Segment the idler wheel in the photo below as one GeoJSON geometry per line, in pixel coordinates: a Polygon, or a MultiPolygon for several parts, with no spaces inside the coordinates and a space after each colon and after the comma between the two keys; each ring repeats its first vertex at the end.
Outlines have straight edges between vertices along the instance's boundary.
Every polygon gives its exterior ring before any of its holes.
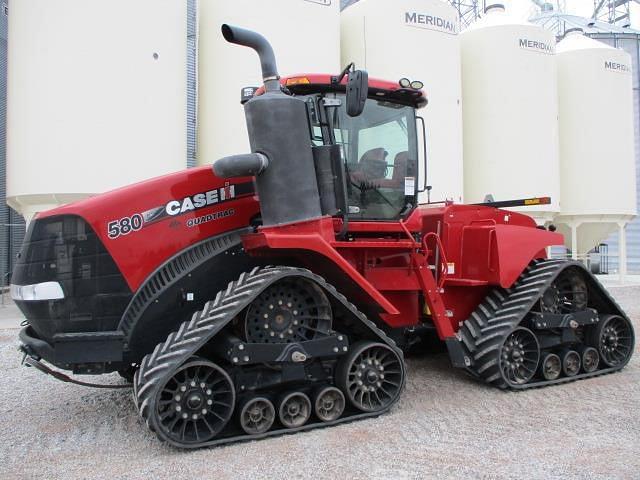
{"type": "Polygon", "coordinates": [[[499,364],[503,379],[510,385],[522,385],[528,383],[533,377],[537,370],[540,357],[539,343],[534,333],[530,330],[524,327],[517,327],[505,338],[500,351],[499,364]]]}
{"type": "Polygon", "coordinates": [[[633,353],[634,341],[634,334],[633,327],[626,318],[615,315],[607,315],[601,317],[592,334],[590,343],[596,347],[603,363],[609,367],[616,367],[625,365],[633,353]]]}
{"type": "Polygon", "coordinates": [[[154,411],[158,425],[167,437],[177,443],[186,445],[197,444],[211,440],[222,431],[232,415],[235,403],[235,391],[233,383],[224,369],[212,362],[201,359],[192,359],[183,364],[163,386],[156,398],[154,411]]]}
{"type": "Polygon", "coordinates": [[[279,419],[285,428],[296,428],[305,424],[310,417],[312,409],[311,406],[311,402],[308,396],[301,392],[291,392],[283,397],[280,402],[279,412],[279,419]]]}
{"type": "Polygon", "coordinates": [[[547,353],[543,358],[541,364],[540,370],[543,378],[548,381],[557,379],[560,375],[562,371],[562,364],[561,360],[559,356],[553,353],[547,353]]]}
{"type": "Polygon", "coordinates": [[[246,402],[242,408],[240,414],[240,424],[245,433],[252,435],[261,434],[267,432],[271,427],[275,419],[275,408],[272,402],[268,399],[264,397],[254,397],[246,402]]]}
{"type": "Polygon", "coordinates": [[[562,353],[562,369],[564,374],[569,377],[577,375],[579,373],[581,366],[581,357],[579,353],[573,350],[568,350],[562,353]]]}

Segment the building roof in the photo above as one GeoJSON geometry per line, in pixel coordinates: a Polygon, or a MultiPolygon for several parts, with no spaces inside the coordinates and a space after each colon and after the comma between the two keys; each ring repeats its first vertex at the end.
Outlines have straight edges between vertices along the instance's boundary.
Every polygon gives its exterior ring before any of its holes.
{"type": "Polygon", "coordinates": [[[531,22],[556,31],[562,33],[571,28],[582,28],[586,34],[607,33],[640,35],[640,31],[631,28],[627,28],[584,17],[551,11],[542,13],[530,19],[531,22]]]}

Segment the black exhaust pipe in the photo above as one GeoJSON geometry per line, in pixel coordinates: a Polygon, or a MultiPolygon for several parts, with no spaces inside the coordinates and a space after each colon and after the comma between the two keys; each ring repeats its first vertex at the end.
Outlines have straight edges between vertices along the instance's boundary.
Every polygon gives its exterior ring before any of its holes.
{"type": "Polygon", "coordinates": [[[249,154],[241,154],[224,157],[219,159],[213,164],[213,168],[215,175],[221,178],[229,178],[249,176],[256,176],[262,173],[269,166],[269,159],[264,155],[260,153],[253,153],[249,154]]]}
{"type": "Polygon", "coordinates": [[[274,53],[270,44],[263,36],[255,32],[225,24],[222,28],[222,34],[228,42],[252,48],[256,51],[260,59],[265,90],[264,95],[256,95],[244,104],[247,129],[252,153],[227,157],[217,160],[212,167],[217,177],[230,178],[241,176],[254,176],[264,226],[280,225],[320,218],[322,213],[308,120],[307,106],[304,100],[282,93],[274,53]]]}
{"type": "Polygon", "coordinates": [[[274,52],[269,42],[263,36],[256,32],[226,24],[223,24],[221,28],[222,33],[226,41],[235,44],[248,47],[254,49],[258,55],[260,60],[263,80],[266,91],[270,91],[279,90],[279,77],[274,52]]]}

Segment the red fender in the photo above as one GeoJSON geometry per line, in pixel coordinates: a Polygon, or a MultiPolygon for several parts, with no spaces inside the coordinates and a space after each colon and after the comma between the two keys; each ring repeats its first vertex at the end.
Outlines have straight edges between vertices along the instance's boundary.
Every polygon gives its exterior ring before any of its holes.
{"type": "Polygon", "coordinates": [[[496,281],[502,288],[507,288],[512,285],[531,261],[537,258],[546,258],[545,247],[565,244],[561,234],[523,226],[505,225],[495,225],[491,243],[491,254],[497,261],[498,268],[496,281]]]}

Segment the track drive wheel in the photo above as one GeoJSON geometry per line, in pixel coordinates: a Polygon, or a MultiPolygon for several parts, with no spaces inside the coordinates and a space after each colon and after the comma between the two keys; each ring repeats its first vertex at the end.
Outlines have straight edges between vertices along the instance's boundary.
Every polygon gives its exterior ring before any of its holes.
{"type": "Polygon", "coordinates": [[[257,297],[247,309],[242,328],[242,334],[247,342],[256,343],[290,343],[310,340],[329,333],[332,317],[330,304],[324,291],[314,282],[304,279],[284,279],[270,286],[257,297]]]}
{"type": "Polygon", "coordinates": [[[601,318],[592,333],[590,343],[596,347],[603,363],[609,367],[615,367],[624,366],[628,361],[633,353],[634,341],[634,331],[632,326],[628,320],[622,316],[612,315],[606,315],[601,318]]]}
{"type": "Polygon", "coordinates": [[[164,385],[155,398],[155,405],[152,410],[153,422],[158,430],[169,439],[185,446],[202,443],[212,439],[221,432],[231,417],[235,403],[235,389],[231,379],[224,369],[212,362],[198,358],[193,358],[182,365],[164,385]]]}
{"type": "Polygon", "coordinates": [[[508,385],[522,385],[527,383],[532,379],[536,372],[540,358],[540,350],[538,341],[534,333],[530,330],[524,327],[517,327],[506,337],[502,345],[500,352],[499,364],[503,379],[508,385]]]}
{"type": "Polygon", "coordinates": [[[382,411],[395,402],[401,392],[404,381],[405,370],[403,359],[392,349],[388,345],[367,341],[360,341],[353,345],[349,353],[342,358],[337,368],[337,384],[346,394],[351,404],[358,409],[365,412],[373,412],[382,411]]]}
{"type": "Polygon", "coordinates": [[[584,278],[579,271],[574,268],[570,268],[561,272],[548,289],[543,294],[540,301],[540,310],[544,313],[564,314],[584,310],[588,304],[588,289],[584,278]]]}

